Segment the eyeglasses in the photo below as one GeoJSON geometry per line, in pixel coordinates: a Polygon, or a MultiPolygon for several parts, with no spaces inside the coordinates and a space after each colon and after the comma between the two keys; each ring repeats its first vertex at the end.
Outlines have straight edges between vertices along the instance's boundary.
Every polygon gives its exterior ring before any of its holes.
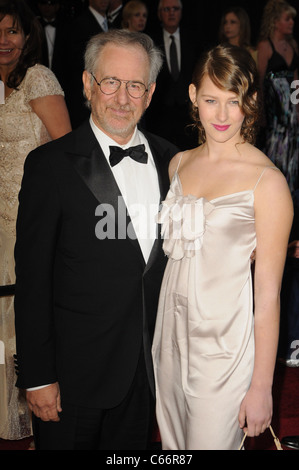
{"type": "Polygon", "coordinates": [[[126,89],[129,95],[133,98],[142,98],[148,90],[145,85],[141,82],[128,80],[122,80],[115,78],[109,77],[111,78],[104,78],[99,83],[91,72],[92,76],[102,92],[107,95],[115,94],[120,88],[122,83],[126,83],[126,89]]]}
{"type": "Polygon", "coordinates": [[[177,11],[181,10],[181,8],[177,6],[173,6],[175,7],[165,7],[161,9],[163,12],[168,13],[171,11],[173,12],[177,12],[177,11]]]}

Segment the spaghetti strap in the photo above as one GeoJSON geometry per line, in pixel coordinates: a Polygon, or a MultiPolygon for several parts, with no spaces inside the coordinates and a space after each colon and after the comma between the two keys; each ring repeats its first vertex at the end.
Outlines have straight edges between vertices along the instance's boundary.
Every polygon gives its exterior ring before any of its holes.
{"type": "Polygon", "coordinates": [[[271,46],[272,50],[272,52],[276,52],[274,46],[274,45],[271,39],[269,37],[268,40],[271,46]]]}
{"type": "Polygon", "coordinates": [[[254,192],[260,181],[262,177],[266,170],[270,168],[276,170],[278,170],[279,171],[277,167],[273,166],[268,166],[264,168],[257,181],[253,189],[253,193],[254,192]]]}
{"type": "Polygon", "coordinates": [[[183,151],[180,156],[178,164],[176,170],[176,174],[178,172],[179,166],[180,166],[183,155],[185,152],[183,151]]]}

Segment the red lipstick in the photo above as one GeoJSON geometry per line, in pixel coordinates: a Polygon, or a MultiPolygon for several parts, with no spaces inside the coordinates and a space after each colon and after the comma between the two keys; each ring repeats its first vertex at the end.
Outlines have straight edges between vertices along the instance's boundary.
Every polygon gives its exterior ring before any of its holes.
{"type": "Polygon", "coordinates": [[[219,125],[213,124],[213,126],[216,130],[221,131],[225,131],[231,126],[229,125],[219,125]]]}

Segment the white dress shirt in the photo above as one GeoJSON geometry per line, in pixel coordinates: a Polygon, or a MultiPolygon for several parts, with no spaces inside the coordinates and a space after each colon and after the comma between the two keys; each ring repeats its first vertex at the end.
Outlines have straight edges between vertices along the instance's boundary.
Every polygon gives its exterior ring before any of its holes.
{"type": "Polygon", "coordinates": [[[156,217],[159,209],[160,199],[160,194],[158,178],[156,167],[147,140],[143,134],[136,128],[132,137],[126,145],[122,146],[117,143],[98,128],[94,123],[91,116],[90,123],[93,131],[97,139],[110,166],[109,159],[110,151],[108,146],[117,146],[125,149],[132,146],[143,144],[148,155],[148,160],[147,164],[138,163],[129,157],[125,157],[121,162],[110,168],[113,174],[124,200],[145,260],[147,263],[156,235],[157,226],[156,217]]]}
{"type": "Polygon", "coordinates": [[[49,67],[51,70],[52,66],[52,62],[54,47],[55,40],[56,34],[56,28],[53,26],[49,24],[44,27],[44,29],[47,42],[48,52],[48,57],[49,67]]]}
{"type": "Polygon", "coordinates": [[[89,9],[96,19],[99,24],[103,30],[103,31],[107,31],[108,29],[108,24],[107,17],[102,15],[96,11],[93,7],[89,6],[89,9]]]}

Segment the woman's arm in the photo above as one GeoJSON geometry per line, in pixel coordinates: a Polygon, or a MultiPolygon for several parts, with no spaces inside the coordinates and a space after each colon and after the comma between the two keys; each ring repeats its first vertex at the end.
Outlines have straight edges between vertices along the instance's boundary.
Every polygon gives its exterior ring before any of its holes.
{"type": "Polygon", "coordinates": [[[288,243],[293,217],[293,205],[290,193],[284,177],[278,170],[268,169],[255,192],[255,210],[256,232],[257,241],[255,267],[255,290],[254,294],[255,306],[254,318],[255,324],[255,357],[253,374],[250,387],[241,405],[239,417],[240,426],[251,436],[259,435],[270,425],[272,417],[272,383],[276,359],[279,329],[280,303],[280,290],[288,243]]]}
{"type": "Polygon", "coordinates": [[[64,97],[61,95],[48,95],[48,96],[37,98],[29,102],[32,109],[37,115],[41,120],[45,126],[50,136],[53,140],[58,138],[64,135],[72,130],[69,115],[65,101],[64,97]]]}

